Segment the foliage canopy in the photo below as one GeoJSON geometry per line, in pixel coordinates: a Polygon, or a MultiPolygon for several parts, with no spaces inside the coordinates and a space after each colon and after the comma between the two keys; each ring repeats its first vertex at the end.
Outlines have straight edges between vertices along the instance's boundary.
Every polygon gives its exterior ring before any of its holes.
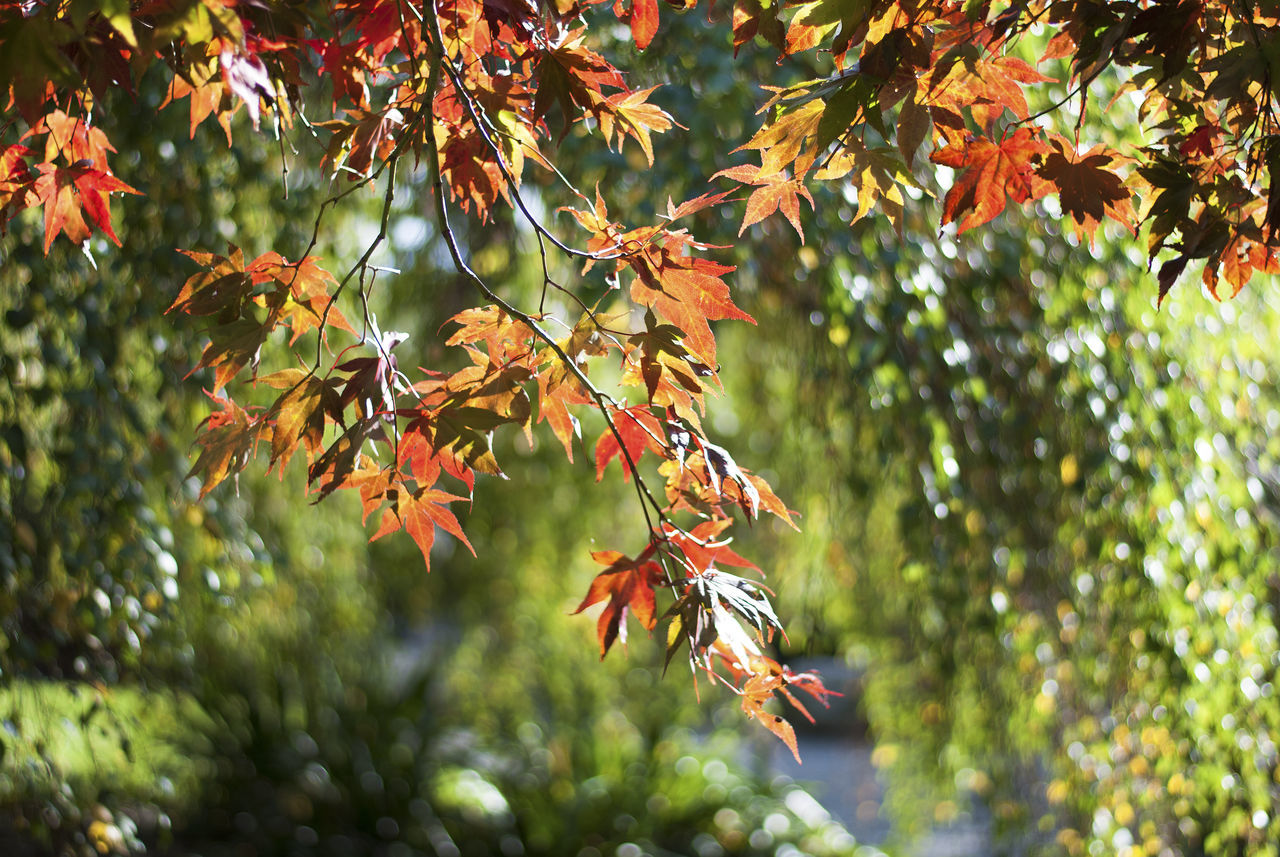
{"type": "Polygon", "coordinates": [[[605,34],[610,17],[625,24],[637,49],[650,47],[666,12],[653,0],[622,3],[443,0],[420,6],[398,0],[359,0],[282,6],[230,0],[42,3],[24,0],[0,6],[0,73],[10,82],[0,163],[0,218],[40,211],[46,254],[60,236],[90,251],[97,232],[119,245],[111,195],[146,193],[115,176],[110,99],[163,75],[167,106],[187,102],[192,137],[212,118],[230,144],[242,105],[256,133],[278,136],[286,193],[289,159],[312,157],[336,188],[318,207],[308,241],[247,256],[242,249],[182,248],[195,267],[169,308],[202,320],[208,341],[194,369],[209,370],[212,410],[195,442],[203,495],[237,475],[260,450],[281,470],[301,451],[311,493],[354,492],[379,538],[404,529],[429,565],[439,529],[472,548],[451,506],[472,498],[478,475],[501,476],[493,432],[508,425],[527,434],[544,421],[572,459],[588,411],[605,424],[592,449],[599,480],[616,458],[647,520],[639,551],[599,551],[600,571],[578,610],[605,603],[597,628],[601,655],[626,634],[628,614],[650,631],[665,617],[668,661],[686,645],[690,664],[737,690],[744,709],[796,751],[792,726],[763,707],[777,693],[804,712],[795,689],[824,702],[829,693],[814,674],[793,672],[765,655],[765,643],[782,628],[762,586],[722,568],[756,569],[728,545],[732,520],[770,515],[794,527],[792,512],[763,479],[707,436],[705,396],[721,387],[714,321],[755,321],[733,300],[729,266],[696,234],[711,212],[745,199],[742,231],[780,212],[801,238],[816,183],[845,182],[856,194],[855,221],[879,212],[900,232],[932,173],[953,177],[942,198],[941,226],[967,232],[1019,204],[1051,202],[1082,242],[1109,220],[1144,238],[1161,300],[1193,261],[1210,293],[1238,293],[1256,272],[1275,272],[1280,206],[1270,192],[1279,151],[1273,89],[1280,6],[1247,2],[908,2],[817,0],[784,4],[743,0],[709,14],[729,17],[735,52],[758,40],[815,70],[817,77],[772,87],[757,130],[736,148],[744,161],[707,178],[724,183],[684,201],[651,201],[652,213],[620,210],[606,186],[579,190],[570,165],[557,163],[557,140],[586,132],[654,167],[654,137],[680,125],[658,102],[658,87],[632,86],[622,67],[627,51],[605,34]],[[368,301],[379,278],[395,275],[377,263],[400,174],[414,172],[429,190],[434,228],[480,304],[455,316],[444,343],[462,353],[462,368],[403,368],[395,353],[407,334],[381,330],[368,301]],[[537,240],[542,271],[536,307],[505,297],[477,271],[458,238],[459,212],[473,225],[515,216],[537,240]],[[335,207],[347,196],[383,186],[380,227],[354,263],[331,271],[313,253],[335,207]],[[1137,98],[1146,144],[1122,150],[1092,136],[1116,98],[1137,98]],[[557,226],[531,202],[534,184],[577,231],[557,226]],[[1118,74],[1125,80],[1116,92],[1095,91],[1118,74]],[[664,588],[673,593],[664,614],[656,596],[664,588]]]}

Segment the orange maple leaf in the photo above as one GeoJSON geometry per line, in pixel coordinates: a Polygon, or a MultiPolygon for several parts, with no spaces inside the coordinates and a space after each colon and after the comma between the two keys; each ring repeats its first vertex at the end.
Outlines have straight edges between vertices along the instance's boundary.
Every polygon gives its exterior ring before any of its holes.
{"type": "Polygon", "coordinates": [[[754,324],[755,320],[732,302],[728,286],[721,278],[736,269],[708,260],[686,255],[681,250],[690,242],[687,235],[667,233],[661,244],[649,246],[644,252],[629,256],[626,261],[636,274],[631,290],[632,299],[644,307],[653,307],[685,333],[685,345],[705,366],[717,366],[715,340],[709,325],[710,320],[731,319],[744,320],[754,324]]]}
{"type": "Polygon", "coordinates": [[[659,9],[656,0],[633,0],[629,9],[624,12],[621,9],[621,2],[615,3],[615,12],[624,20],[629,21],[633,39],[637,48],[643,50],[647,48],[656,34],[659,23],[659,9]]]}
{"type": "Polygon", "coordinates": [[[574,612],[575,614],[605,599],[610,599],[596,624],[602,660],[615,640],[626,642],[625,615],[629,609],[646,630],[652,630],[656,621],[654,587],[662,581],[664,575],[659,564],[648,559],[654,550],[651,545],[635,560],[615,551],[592,552],[595,561],[608,567],[594,579],[585,598],[574,612]]]}
{"type": "Polygon", "coordinates": [[[1034,137],[1039,128],[1022,127],[998,142],[983,137],[971,138],[961,144],[948,146],[934,153],[930,160],[962,171],[944,201],[943,226],[960,218],[958,229],[960,233],[989,221],[1004,211],[1008,199],[1018,203],[1043,197],[1054,188],[1034,171],[1039,159],[1048,149],[1048,145],[1034,137]]]}
{"type": "Polygon", "coordinates": [[[370,542],[402,528],[408,532],[422,553],[428,572],[430,571],[430,552],[434,542],[436,525],[458,539],[475,556],[475,550],[465,535],[456,517],[448,508],[447,504],[456,501],[467,501],[465,498],[430,487],[421,487],[411,492],[401,485],[395,496],[392,506],[384,511],[378,531],[371,537],[370,542]]]}
{"type": "Polygon", "coordinates": [[[657,419],[646,406],[612,410],[610,415],[617,432],[621,437],[626,451],[625,455],[612,429],[606,428],[597,441],[594,452],[597,470],[597,481],[602,480],[605,469],[613,458],[618,457],[624,472],[624,478],[630,478],[632,464],[638,462],[645,451],[649,450],[661,455],[664,451],[662,440],[664,433],[657,419]]]}
{"type": "Polygon", "coordinates": [[[647,103],[647,98],[657,87],[618,93],[606,98],[593,94],[594,103],[592,110],[599,124],[607,145],[611,146],[616,132],[620,152],[623,136],[630,136],[638,142],[650,166],[655,163],[650,133],[668,131],[675,123],[670,115],[655,105],[647,103]]]}
{"type": "Polygon", "coordinates": [[[760,169],[747,164],[717,172],[713,178],[723,176],[745,184],[755,185],[755,189],[748,199],[746,211],[739,232],[740,236],[750,226],[763,220],[779,210],[795,230],[804,244],[804,235],[800,219],[800,197],[807,200],[812,211],[815,207],[813,198],[801,179],[789,177],[786,173],[780,172],[767,175],[760,169]]]}

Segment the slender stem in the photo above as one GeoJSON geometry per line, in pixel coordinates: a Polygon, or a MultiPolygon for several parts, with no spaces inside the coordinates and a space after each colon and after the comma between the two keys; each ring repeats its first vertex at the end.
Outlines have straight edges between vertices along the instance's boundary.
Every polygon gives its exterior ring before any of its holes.
{"type": "MultiPolygon", "coordinates": [[[[650,505],[655,510],[659,523],[666,522],[665,512],[642,480],[618,427],[608,410],[618,406],[611,398],[597,388],[577,363],[536,320],[498,296],[465,261],[450,224],[445,195],[447,191],[440,169],[439,151],[433,131],[429,128],[426,134],[427,161],[434,188],[434,202],[437,221],[456,269],[468,279],[486,299],[494,303],[510,316],[522,322],[547,345],[593,400],[618,444],[632,475],[651,538],[663,538],[663,531],[655,525],[650,513],[650,505]]],[[[437,17],[432,3],[431,14],[433,33],[440,56],[432,63],[425,96],[434,126],[434,102],[439,83],[440,69],[449,63],[444,56],[437,17]]]]}

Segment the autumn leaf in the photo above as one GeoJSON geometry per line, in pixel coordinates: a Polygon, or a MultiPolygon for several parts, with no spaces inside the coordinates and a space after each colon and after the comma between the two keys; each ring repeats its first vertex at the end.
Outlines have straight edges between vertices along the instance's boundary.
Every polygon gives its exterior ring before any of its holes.
{"type": "Polygon", "coordinates": [[[590,109],[604,86],[625,90],[624,80],[616,68],[601,56],[583,45],[584,31],[580,30],[560,43],[542,52],[537,59],[538,82],[534,102],[534,115],[538,120],[548,116],[553,107],[559,107],[564,123],[563,133],[567,133],[578,109],[590,109]]]}
{"type": "Polygon", "coordinates": [[[832,155],[815,175],[818,180],[829,180],[846,176],[857,189],[857,207],[851,222],[855,222],[872,213],[883,214],[900,234],[902,230],[906,199],[903,188],[919,188],[918,184],[905,164],[892,149],[886,147],[868,148],[858,139],[849,139],[832,155]]]}
{"type": "Polygon", "coordinates": [[[786,38],[786,53],[791,54],[810,49],[819,45],[827,36],[838,32],[838,36],[833,42],[832,49],[838,60],[859,40],[859,33],[864,33],[869,14],[876,6],[875,0],[816,0],[812,2],[799,4],[800,10],[791,21],[786,38]]]}
{"type": "Polygon", "coordinates": [[[597,482],[601,480],[607,466],[612,459],[619,458],[626,479],[632,475],[632,464],[638,463],[642,454],[647,450],[662,454],[664,450],[662,440],[664,433],[658,420],[647,407],[639,406],[631,408],[611,410],[610,414],[616,433],[607,427],[597,441],[594,452],[596,464],[597,482]],[[621,446],[618,440],[618,435],[622,440],[621,446]]]}
{"type": "Polygon", "coordinates": [[[659,10],[656,0],[634,0],[626,16],[629,20],[633,39],[637,48],[643,50],[647,48],[656,34],[659,23],[659,10]]]}
{"type": "Polygon", "coordinates": [[[187,475],[201,478],[201,499],[228,477],[242,470],[251,457],[255,445],[265,427],[261,420],[250,417],[247,412],[228,397],[215,393],[206,393],[220,409],[209,416],[203,423],[203,430],[194,443],[201,449],[197,458],[187,475]]]}
{"type": "Polygon", "coordinates": [[[430,552],[435,540],[435,530],[437,526],[456,538],[475,556],[475,550],[465,535],[456,517],[448,508],[448,503],[467,499],[430,487],[421,487],[413,491],[408,490],[402,486],[394,494],[391,507],[384,511],[379,528],[369,541],[376,540],[403,528],[412,538],[422,554],[427,571],[430,572],[430,552]]]}
{"type": "MultiPolygon", "coordinates": [[[[681,331],[673,325],[659,323],[650,310],[645,316],[646,328],[628,338],[628,345],[634,347],[628,354],[628,369],[635,365],[635,351],[639,351],[639,372],[647,391],[650,403],[657,406],[672,406],[687,419],[692,401],[703,404],[703,386],[700,377],[716,382],[715,372],[692,355],[683,344],[681,331]]],[[[629,373],[624,376],[623,383],[631,383],[634,377],[629,373]]]]}
{"type": "Polygon", "coordinates": [[[100,128],[88,126],[81,117],[72,117],[61,110],[56,110],[42,118],[42,122],[25,136],[45,135],[44,161],[51,164],[60,154],[67,164],[78,164],[92,166],[101,171],[108,172],[107,153],[117,151],[100,128]]]}
{"type": "Polygon", "coordinates": [[[922,96],[923,103],[940,106],[958,112],[965,108],[969,109],[978,127],[988,134],[997,120],[1007,108],[1018,119],[1028,118],[1028,106],[1022,90],[1022,84],[1053,82],[1053,79],[1041,74],[1025,61],[1014,56],[1000,55],[959,62],[946,69],[944,74],[937,74],[943,67],[938,67],[926,83],[926,91],[922,96]]]}
{"type": "Polygon", "coordinates": [[[483,343],[489,360],[496,362],[504,362],[510,359],[519,351],[527,351],[527,343],[533,336],[532,331],[522,322],[511,317],[494,304],[484,307],[465,310],[452,317],[448,322],[459,326],[444,343],[448,346],[469,345],[483,343]]]}
{"type": "Polygon", "coordinates": [[[1052,190],[1048,182],[1035,173],[1036,166],[1049,147],[1035,137],[1032,128],[1023,126],[998,142],[982,137],[973,138],[960,145],[952,145],[934,153],[931,159],[936,163],[956,168],[960,173],[944,201],[943,225],[959,220],[958,230],[962,232],[991,220],[1004,210],[1009,199],[1017,203],[1042,197],[1052,190]]]}
{"type": "Polygon", "coordinates": [[[650,167],[655,162],[650,133],[668,131],[674,124],[670,115],[658,107],[647,102],[648,97],[657,87],[625,92],[596,100],[592,109],[607,144],[611,145],[616,133],[619,151],[623,136],[630,136],[639,144],[650,167]]]}
{"type": "Polygon", "coordinates": [[[119,192],[138,194],[137,190],[104,171],[90,167],[57,167],[46,163],[38,166],[42,174],[34,182],[34,193],[44,208],[45,233],[44,250],[46,254],[55,238],[60,232],[75,244],[80,245],[90,237],[91,229],[84,219],[84,214],[88,214],[90,222],[104,233],[119,247],[120,241],[112,227],[108,199],[110,193],[119,192]]]}
{"type": "Polygon", "coordinates": [[[631,290],[632,299],[642,306],[653,307],[685,333],[685,346],[707,366],[717,366],[715,340],[708,321],[723,319],[745,320],[754,324],[756,320],[736,306],[729,295],[729,288],[722,278],[736,268],[682,253],[688,236],[668,233],[663,240],[643,253],[628,257],[627,262],[636,274],[631,290]]]}
{"type": "Polygon", "coordinates": [[[781,687],[781,678],[768,675],[753,675],[744,685],[741,691],[741,705],[744,712],[756,720],[777,737],[789,748],[799,765],[801,761],[794,729],[786,719],[765,709],[765,704],[773,698],[775,690],[781,687]]]}
{"type": "Polygon", "coordinates": [[[272,325],[285,324],[293,331],[289,341],[293,345],[305,332],[321,329],[321,325],[355,334],[354,329],[339,309],[332,305],[339,284],[331,274],[319,266],[317,257],[309,256],[293,264],[273,253],[262,256],[248,267],[258,276],[266,271],[278,286],[275,294],[265,296],[262,302],[272,309],[272,325]]]}
{"type": "Polygon", "coordinates": [[[1109,216],[1133,232],[1135,216],[1130,200],[1130,192],[1114,169],[1130,160],[1111,149],[1099,144],[1083,154],[1077,154],[1074,145],[1065,138],[1055,136],[1053,143],[1055,150],[1049,153],[1035,172],[1040,178],[1051,183],[1058,194],[1064,212],[1072,217],[1077,234],[1088,236],[1091,241],[1103,216],[1109,216]]]}
{"type": "Polygon", "coordinates": [[[772,121],[767,123],[745,144],[734,150],[752,149],[761,151],[761,172],[767,175],[780,172],[794,164],[794,173],[800,175],[805,174],[817,156],[812,146],[801,156],[805,143],[815,137],[824,114],[824,102],[818,98],[802,98],[797,100],[779,102],[777,115],[772,121]]]}
{"type": "Polygon", "coordinates": [[[750,226],[780,210],[795,230],[803,243],[804,235],[800,219],[800,206],[799,201],[801,197],[808,201],[810,209],[814,209],[814,201],[808,189],[800,179],[790,177],[783,172],[764,176],[757,167],[745,165],[722,170],[711,178],[723,176],[743,184],[750,184],[756,186],[749,198],[739,233],[740,236],[750,226]]]}
{"type": "Polygon", "coordinates": [[[19,211],[39,203],[32,188],[34,181],[25,158],[31,156],[32,152],[23,145],[0,146],[0,232],[6,227],[9,218],[13,212],[19,211]]]}
{"type": "Polygon", "coordinates": [[[595,561],[608,567],[593,580],[588,592],[574,613],[578,613],[608,598],[608,602],[597,623],[597,633],[602,660],[616,639],[626,644],[626,615],[629,610],[646,630],[652,630],[655,624],[655,587],[663,581],[664,577],[660,564],[648,559],[654,551],[651,546],[635,560],[615,551],[594,552],[592,556],[595,561]]]}
{"type": "Polygon", "coordinates": [[[317,127],[324,128],[332,133],[322,166],[334,176],[345,171],[349,180],[354,181],[369,176],[378,162],[385,161],[395,147],[395,133],[403,124],[403,117],[399,109],[391,108],[381,113],[352,108],[346,111],[347,118],[316,123],[317,127]]]}
{"type": "Polygon", "coordinates": [[[270,333],[270,327],[249,318],[241,318],[216,326],[209,331],[209,342],[192,372],[205,368],[215,368],[215,389],[223,389],[231,379],[247,366],[256,369],[261,348],[270,333]]]}
{"type": "Polygon", "coordinates": [[[322,446],[327,413],[340,410],[333,386],[314,374],[295,369],[287,369],[261,377],[257,380],[284,391],[267,411],[266,418],[273,421],[271,451],[269,467],[280,461],[281,474],[300,442],[305,446],[309,460],[322,446]]]}
{"type": "Polygon", "coordinates": [[[83,244],[91,234],[81,212],[81,205],[76,194],[76,178],[72,169],[49,169],[36,180],[36,195],[45,209],[45,253],[51,247],[59,233],[65,233],[72,244],[83,244]]]}
{"type": "Polygon", "coordinates": [[[742,46],[752,41],[756,36],[760,36],[779,51],[784,51],[786,36],[784,25],[779,16],[782,4],[763,0],[736,0],[733,4],[732,23],[734,53],[736,57],[742,46]]]}
{"type": "Polygon", "coordinates": [[[177,251],[192,259],[207,270],[193,275],[185,281],[178,294],[166,312],[177,310],[194,316],[221,315],[238,316],[244,303],[252,292],[254,285],[253,278],[246,268],[242,252],[238,247],[230,246],[227,257],[202,252],[183,250],[177,251]]]}

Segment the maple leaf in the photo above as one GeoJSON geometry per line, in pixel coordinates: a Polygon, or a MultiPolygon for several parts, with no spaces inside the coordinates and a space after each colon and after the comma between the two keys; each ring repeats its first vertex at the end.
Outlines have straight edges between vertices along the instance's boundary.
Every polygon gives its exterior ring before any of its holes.
{"type": "Polygon", "coordinates": [[[702,449],[689,456],[687,461],[670,460],[659,466],[659,473],[667,478],[666,493],[675,508],[694,512],[703,515],[716,514],[720,503],[726,499],[738,504],[751,521],[762,511],[768,512],[798,531],[793,514],[776,495],[764,479],[738,466],[726,450],[707,442],[710,452],[702,449]]]}
{"type": "Polygon", "coordinates": [[[784,51],[786,38],[784,25],[779,16],[782,4],[773,2],[766,3],[761,0],[734,0],[732,16],[733,46],[735,58],[743,45],[747,44],[758,35],[779,51],[784,51]]]}
{"type": "Polygon", "coordinates": [[[504,424],[529,425],[532,409],[529,398],[522,386],[530,377],[529,367],[519,364],[501,366],[490,363],[480,354],[480,364],[462,370],[441,381],[415,385],[414,390],[427,393],[425,408],[411,412],[415,418],[406,428],[406,433],[417,432],[428,438],[432,449],[451,462],[452,473],[461,474],[468,468],[491,475],[501,476],[502,472],[491,449],[491,436],[494,429],[504,424]]]}
{"type": "Polygon", "coordinates": [[[33,153],[23,145],[0,146],[0,231],[6,226],[10,215],[9,208],[19,211],[39,203],[31,187],[34,180],[25,159],[33,153]]]}
{"type": "Polygon", "coordinates": [[[647,48],[656,34],[659,23],[659,10],[656,0],[633,0],[630,8],[624,13],[621,7],[621,2],[615,3],[615,12],[620,18],[629,22],[634,42],[639,51],[647,48]]]}
{"type": "Polygon", "coordinates": [[[91,229],[81,212],[89,214],[89,220],[118,246],[120,242],[111,224],[108,197],[111,192],[140,193],[135,189],[106,172],[90,167],[73,166],[64,168],[45,163],[38,166],[42,174],[34,183],[35,195],[44,207],[45,233],[44,250],[46,255],[54,239],[60,232],[78,246],[90,237],[91,229]]]}
{"type": "Polygon", "coordinates": [[[1222,300],[1219,291],[1219,264],[1231,290],[1229,298],[1238,295],[1255,271],[1271,274],[1280,272],[1280,265],[1275,248],[1245,235],[1237,234],[1222,251],[1218,259],[1211,259],[1204,270],[1202,279],[1215,300],[1222,300]]]}
{"type": "MultiPolygon", "coordinates": [[[[646,329],[628,338],[628,346],[637,346],[640,352],[639,373],[647,390],[650,404],[658,406],[672,406],[684,418],[693,420],[691,405],[695,400],[701,408],[703,404],[703,386],[698,378],[706,378],[717,382],[716,372],[693,356],[683,344],[681,331],[672,324],[660,324],[650,309],[645,315],[646,329]]],[[[636,383],[633,370],[635,350],[630,350],[627,356],[627,371],[624,375],[623,384],[636,383]]]]}
{"type": "Polygon", "coordinates": [[[613,458],[619,458],[625,478],[630,478],[633,464],[638,463],[646,449],[662,455],[665,448],[662,441],[664,434],[660,423],[647,407],[638,406],[624,409],[611,409],[610,416],[616,429],[622,440],[621,446],[613,430],[607,427],[597,441],[594,452],[598,482],[602,479],[606,467],[613,458]]]}
{"type": "Polygon", "coordinates": [[[210,341],[192,372],[205,368],[215,368],[215,389],[222,389],[236,375],[247,366],[257,367],[261,348],[270,333],[270,326],[260,323],[252,318],[240,318],[214,327],[209,332],[210,341]]]}
{"type": "Polygon", "coordinates": [[[748,199],[746,210],[739,232],[739,237],[751,225],[759,222],[777,211],[781,211],[795,230],[803,243],[804,235],[800,219],[800,197],[805,198],[813,210],[815,202],[801,179],[788,177],[785,173],[762,175],[759,169],[748,164],[719,171],[712,178],[723,176],[743,184],[749,184],[757,186],[748,199]]]}
{"type": "Polygon", "coordinates": [[[317,503],[339,488],[353,487],[351,479],[366,458],[361,453],[362,447],[375,429],[380,428],[380,423],[372,419],[356,420],[318,456],[308,469],[308,483],[318,486],[317,503]]]}
{"type": "Polygon", "coordinates": [[[449,322],[461,326],[446,341],[446,346],[453,346],[483,343],[490,361],[501,363],[509,361],[517,352],[529,350],[527,344],[534,335],[525,323],[512,318],[494,304],[484,307],[465,310],[452,317],[449,322]]]}
{"type": "MultiPolygon", "coordinates": [[[[570,408],[593,403],[589,393],[553,348],[544,348],[540,353],[540,365],[544,367],[537,375],[539,394],[539,423],[546,421],[565,449],[569,460],[573,461],[573,437],[580,437],[580,425],[570,408]]],[[[568,337],[557,342],[558,347],[585,375],[588,358],[605,354],[612,348],[617,346],[612,334],[607,331],[607,325],[625,317],[628,313],[621,313],[616,316],[602,316],[593,309],[584,311],[568,337]]]]}
{"type": "Polygon", "coordinates": [[[592,403],[592,399],[580,385],[562,366],[558,373],[554,370],[543,372],[538,374],[539,396],[539,423],[547,422],[553,433],[565,449],[568,460],[573,461],[573,439],[580,436],[580,424],[572,409],[592,403]]]}
{"type": "Polygon", "coordinates": [[[189,98],[189,137],[194,140],[197,127],[211,115],[215,116],[226,137],[229,146],[232,142],[231,117],[234,110],[221,108],[225,99],[229,103],[229,92],[224,81],[219,79],[190,82],[180,77],[174,77],[161,108],[181,98],[189,98]]]}
{"type": "Polygon", "coordinates": [[[967,57],[951,66],[937,65],[925,85],[925,93],[921,96],[923,103],[940,106],[958,113],[968,107],[978,127],[989,133],[998,117],[1008,108],[1019,120],[1028,118],[1028,107],[1021,84],[1054,82],[1052,78],[1042,75],[1022,59],[1007,55],[992,57],[967,57]]]}
{"type": "Polygon", "coordinates": [[[194,443],[200,447],[200,453],[187,475],[200,477],[202,484],[200,498],[204,497],[229,476],[242,470],[250,458],[254,447],[265,427],[262,421],[250,417],[247,412],[228,397],[219,394],[205,392],[220,409],[211,414],[202,424],[204,429],[194,443]]]}
{"type": "Polygon", "coordinates": [[[1052,190],[1050,184],[1035,173],[1036,164],[1048,149],[1047,144],[1035,138],[1033,129],[1023,126],[998,142],[982,137],[971,139],[960,145],[951,145],[934,153],[930,160],[962,171],[944,200],[943,225],[961,219],[958,226],[960,232],[988,222],[1003,211],[1009,198],[1018,203],[1042,197],[1052,190]]]}
{"type": "Polygon", "coordinates": [[[932,125],[928,108],[918,103],[913,94],[903,103],[899,112],[896,131],[898,148],[908,167],[912,166],[916,153],[927,136],[932,125]]]}
{"type": "Polygon", "coordinates": [[[647,89],[617,93],[606,98],[594,96],[592,110],[598,122],[607,145],[611,145],[616,132],[620,152],[622,137],[627,136],[634,138],[640,146],[650,166],[654,165],[654,155],[650,136],[651,132],[663,132],[670,129],[674,124],[670,115],[657,106],[647,103],[648,96],[658,87],[654,86],[647,89]]]}
{"type": "Polygon", "coordinates": [[[1072,217],[1078,235],[1088,235],[1091,243],[1102,216],[1109,216],[1133,232],[1135,215],[1130,202],[1131,192],[1124,186],[1122,178],[1113,170],[1131,160],[1111,149],[1099,144],[1083,154],[1077,154],[1074,145],[1065,138],[1055,136],[1052,141],[1056,150],[1049,153],[1036,171],[1039,177],[1051,183],[1058,193],[1063,211],[1072,217]]]}
{"type": "Polygon", "coordinates": [[[273,421],[271,451],[269,467],[279,460],[282,473],[300,442],[305,446],[309,460],[322,446],[327,414],[340,413],[340,407],[332,384],[311,373],[305,373],[298,369],[286,369],[257,379],[272,387],[284,391],[266,413],[266,418],[273,421]]]}
{"type": "Polygon", "coordinates": [[[703,521],[687,533],[668,526],[664,529],[669,539],[682,553],[692,574],[701,574],[719,564],[730,566],[759,570],[757,566],[734,551],[729,546],[730,539],[719,540],[723,533],[733,523],[728,517],[715,520],[703,521]]]}
{"type": "Polygon", "coordinates": [[[481,222],[486,221],[495,203],[500,199],[508,199],[508,185],[493,151],[481,136],[472,129],[465,131],[457,129],[448,135],[441,149],[441,173],[450,190],[451,197],[465,213],[473,206],[481,222]]]}
{"type": "Polygon", "coordinates": [[[1222,133],[1222,126],[1215,124],[1203,124],[1189,135],[1178,148],[1179,153],[1189,158],[1201,157],[1206,158],[1212,157],[1216,148],[1215,138],[1222,133]]]}
{"type": "Polygon", "coordinates": [[[368,94],[367,79],[359,53],[360,45],[355,41],[343,43],[339,36],[310,44],[319,53],[321,62],[318,70],[332,82],[332,107],[335,113],[339,101],[344,97],[348,98],[357,108],[365,108],[368,104],[368,94]]]}
{"type": "Polygon", "coordinates": [[[795,163],[794,171],[796,175],[804,175],[817,157],[812,147],[800,158],[805,142],[815,137],[824,114],[825,104],[821,99],[804,97],[797,101],[780,103],[779,112],[772,122],[767,123],[746,143],[734,151],[753,149],[761,151],[761,172],[768,175],[780,172],[795,163]]]}
{"type": "Polygon", "coordinates": [[[277,285],[277,292],[263,296],[260,302],[272,310],[271,325],[283,323],[292,330],[291,345],[306,332],[320,329],[322,321],[327,327],[340,329],[354,335],[355,331],[340,310],[333,306],[331,292],[336,291],[338,283],[330,273],[319,266],[316,257],[309,256],[295,263],[291,263],[273,252],[257,258],[249,267],[256,280],[267,274],[277,285]]]}
{"type": "Polygon", "coordinates": [[[858,190],[858,205],[851,222],[855,222],[873,212],[883,213],[900,234],[902,229],[905,205],[904,187],[920,187],[906,165],[887,147],[868,148],[860,140],[851,138],[844,143],[815,175],[815,179],[828,180],[848,175],[858,190]]]}
{"type": "Polygon", "coordinates": [[[385,161],[395,149],[395,133],[405,122],[399,109],[390,108],[382,112],[374,112],[353,108],[346,111],[348,118],[315,123],[333,134],[321,166],[335,175],[340,171],[347,172],[349,180],[354,181],[370,176],[376,162],[385,161]]]}
{"type": "Polygon", "coordinates": [[[716,367],[716,346],[708,321],[724,319],[744,320],[754,324],[755,320],[736,306],[729,295],[729,289],[722,277],[736,268],[682,253],[683,247],[690,243],[687,236],[668,232],[659,244],[651,245],[642,253],[627,257],[626,262],[636,274],[631,290],[632,299],[642,306],[652,307],[685,332],[685,345],[704,365],[716,367]]]}
{"type": "MultiPolygon", "coordinates": [[[[403,528],[412,538],[422,554],[426,568],[430,572],[430,552],[435,540],[435,528],[438,526],[456,538],[475,556],[475,551],[462,529],[455,515],[449,509],[447,504],[467,499],[430,487],[420,487],[413,492],[401,485],[395,492],[391,507],[384,511],[379,528],[369,541],[376,540],[403,528]]],[[[393,491],[388,488],[387,495],[392,497],[393,491]]]]}
{"type": "Polygon", "coordinates": [[[103,131],[99,128],[89,126],[79,117],[71,117],[61,110],[56,110],[42,118],[41,123],[23,136],[46,135],[44,161],[52,162],[61,154],[68,164],[92,165],[103,171],[107,171],[107,152],[116,152],[103,131]]]}
{"type": "Polygon", "coordinates": [[[773,698],[774,691],[782,687],[782,678],[774,676],[757,674],[748,679],[741,690],[741,705],[744,712],[756,720],[777,737],[790,749],[798,764],[802,763],[794,730],[790,723],[783,717],[765,709],[765,704],[773,698]]]}
{"type": "Polygon", "coordinates": [[[534,102],[534,116],[538,119],[546,118],[553,106],[559,106],[564,122],[563,133],[567,133],[574,119],[575,108],[590,109],[598,98],[592,98],[605,86],[617,89],[625,89],[625,83],[617,69],[600,55],[583,46],[584,30],[579,30],[559,44],[540,53],[537,60],[538,84],[534,102]]]}
{"type": "Polygon", "coordinates": [[[865,33],[869,15],[876,5],[876,0],[816,0],[812,2],[799,4],[802,9],[793,17],[787,32],[785,53],[792,54],[818,46],[826,37],[838,30],[838,37],[833,41],[832,49],[838,64],[853,44],[857,43],[865,33]]]}
{"type": "Polygon", "coordinates": [[[664,575],[661,566],[648,558],[655,552],[652,545],[634,560],[616,551],[592,552],[592,559],[608,568],[593,579],[586,596],[574,612],[576,614],[608,598],[608,603],[596,623],[601,658],[603,659],[616,639],[626,644],[626,615],[629,610],[646,630],[652,630],[655,624],[655,587],[663,581],[664,575]]]}
{"type": "Polygon", "coordinates": [[[250,295],[254,285],[252,277],[246,269],[242,251],[231,245],[228,257],[195,251],[177,250],[208,270],[193,275],[186,280],[172,304],[167,308],[166,313],[176,309],[190,315],[201,316],[226,313],[233,318],[239,315],[244,302],[250,295]]]}

